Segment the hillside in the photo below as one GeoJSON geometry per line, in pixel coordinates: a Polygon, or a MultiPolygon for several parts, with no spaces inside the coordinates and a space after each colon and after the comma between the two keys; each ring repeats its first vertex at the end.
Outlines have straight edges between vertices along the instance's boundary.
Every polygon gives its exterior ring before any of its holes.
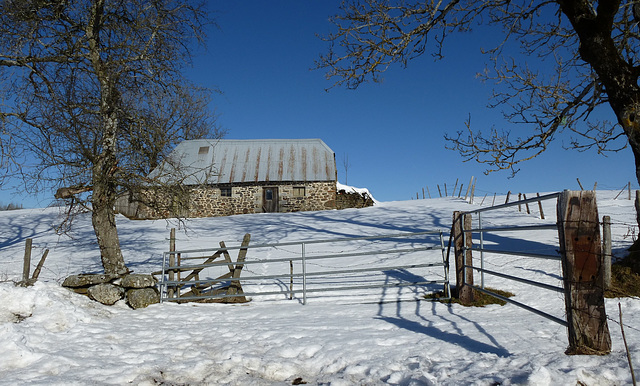
{"type": "MultiPolygon", "coordinates": [[[[618,303],[622,308],[625,330],[636,370],[640,368],[640,298],[606,299],[613,346],[612,354],[600,357],[566,356],[567,339],[565,327],[511,305],[473,308],[422,301],[395,302],[396,297],[417,290],[369,291],[363,299],[354,293],[339,297],[326,293],[311,296],[303,306],[299,297],[289,300],[283,296],[257,297],[248,303],[235,305],[164,303],[133,311],[121,302],[108,308],[58,286],[70,274],[101,271],[100,262],[89,216],[81,216],[74,224],[71,237],[56,235],[53,229],[61,214],[58,208],[0,212],[0,277],[0,339],[3,343],[0,384],[94,384],[183,385],[187,384],[286,385],[301,381],[311,385],[395,384],[400,385],[519,385],[620,385],[632,382],[618,322],[618,303]],[[51,249],[39,281],[31,288],[16,287],[9,281],[20,279],[25,238],[34,238],[34,265],[45,248],[51,249]]],[[[128,266],[139,274],[159,270],[171,226],[178,228],[178,249],[216,247],[219,240],[237,244],[245,233],[252,233],[252,244],[324,239],[441,229],[448,233],[453,210],[468,210],[474,207],[459,199],[443,198],[436,199],[379,203],[371,208],[285,214],[263,214],[189,220],[185,225],[163,221],[133,221],[117,217],[122,247],[128,266]]],[[[614,254],[622,257],[637,231],[633,201],[613,198],[617,192],[598,191],[599,214],[612,216],[614,254]]],[[[559,261],[497,255],[486,259],[487,266],[507,273],[558,285],[561,272],[559,261]]],[[[516,293],[515,299],[562,318],[564,306],[562,295],[488,277],[487,285],[516,293]]],[[[552,202],[545,202],[546,221],[539,219],[537,207],[531,206],[532,214],[512,208],[483,218],[489,225],[555,223],[555,209],[552,202]]],[[[518,250],[554,250],[558,232],[541,230],[500,239],[518,250]]],[[[366,256],[336,263],[334,268],[369,263],[366,256]]]]}

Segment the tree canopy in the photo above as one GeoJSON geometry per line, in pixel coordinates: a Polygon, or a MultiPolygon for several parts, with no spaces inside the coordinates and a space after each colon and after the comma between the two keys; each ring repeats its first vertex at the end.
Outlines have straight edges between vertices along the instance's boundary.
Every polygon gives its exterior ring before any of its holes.
{"type": "Polygon", "coordinates": [[[114,213],[114,203],[120,193],[154,182],[149,180],[149,172],[162,161],[172,147],[182,139],[219,136],[209,105],[210,91],[193,85],[184,75],[184,67],[190,63],[192,50],[205,39],[205,27],[211,23],[204,2],[185,0],[129,1],[109,0],[0,0],[0,76],[2,80],[0,113],[3,144],[13,146],[11,154],[20,161],[21,172],[34,188],[60,188],[56,196],[78,207],[92,211],[92,219],[106,274],[120,275],[128,271],[120,251],[114,213]]]}
{"type": "Polygon", "coordinates": [[[569,132],[571,139],[569,146],[579,150],[595,149],[599,153],[621,150],[629,145],[635,157],[636,175],[640,183],[640,91],[638,80],[640,73],[639,41],[640,4],[635,1],[601,1],[579,0],[545,1],[519,0],[443,1],[389,0],[343,0],[339,13],[331,18],[335,27],[333,33],[322,38],[331,43],[328,52],[319,58],[317,67],[327,69],[327,77],[336,84],[355,89],[364,82],[379,80],[382,73],[394,65],[409,66],[411,60],[428,53],[439,59],[450,36],[455,33],[473,33],[480,25],[501,28],[503,40],[484,50],[493,66],[479,71],[479,77],[496,83],[489,108],[501,108],[507,124],[503,130],[498,125],[481,131],[466,120],[466,128],[445,135],[450,148],[457,150],[465,160],[473,160],[487,165],[487,172],[506,169],[516,173],[519,163],[540,155],[561,132],[569,132]],[[608,106],[614,113],[610,122],[595,113],[601,106],[608,106]]]}

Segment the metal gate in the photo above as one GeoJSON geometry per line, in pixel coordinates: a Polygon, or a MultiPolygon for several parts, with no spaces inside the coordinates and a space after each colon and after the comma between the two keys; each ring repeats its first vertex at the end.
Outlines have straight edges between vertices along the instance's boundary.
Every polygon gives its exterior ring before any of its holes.
{"type": "Polygon", "coordinates": [[[339,297],[358,298],[362,301],[376,301],[423,300],[428,293],[442,292],[445,299],[449,297],[449,264],[444,244],[442,230],[432,231],[305,241],[270,244],[241,245],[202,249],[164,252],[161,285],[162,301],[184,302],[189,301],[220,301],[230,297],[262,297],[270,299],[297,299],[306,305],[308,297],[325,298],[332,301],[339,297]],[[229,256],[242,249],[246,252],[241,261],[233,262],[228,258],[221,261],[212,261],[212,255],[229,256]],[[230,293],[216,290],[240,282],[241,291],[230,293]],[[198,275],[188,275],[189,281],[180,278],[179,273],[197,270],[198,275]],[[169,275],[172,271],[178,276],[169,281],[169,275]],[[193,287],[207,290],[194,292],[193,287]]]}
{"type": "MultiPolygon", "coordinates": [[[[516,251],[497,248],[486,248],[484,243],[486,234],[496,234],[502,232],[525,232],[530,233],[539,230],[552,230],[557,231],[558,227],[557,221],[542,223],[535,225],[518,226],[512,225],[498,227],[486,226],[483,222],[483,213],[494,212],[503,209],[548,200],[557,200],[561,193],[553,193],[539,197],[517,201],[460,213],[461,217],[465,215],[477,215],[478,228],[465,229],[463,224],[463,237],[473,237],[474,233],[478,235],[479,247],[472,247],[471,250],[480,253],[480,266],[463,265],[463,271],[472,270],[480,273],[480,286],[472,285],[473,289],[484,293],[527,310],[562,325],[567,327],[567,321],[509,298],[501,296],[485,289],[485,274],[494,276],[509,280],[515,281],[554,292],[563,293],[564,289],[559,285],[547,284],[490,270],[485,268],[485,254],[496,254],[510,256],[519,256],[539,259],[561,261],[559,251],[555,250],[551,253],[536,253],[529,251],[516,251]]],[[[466,273],[462,276],[463,280],[467,275],[466,273]]]]}

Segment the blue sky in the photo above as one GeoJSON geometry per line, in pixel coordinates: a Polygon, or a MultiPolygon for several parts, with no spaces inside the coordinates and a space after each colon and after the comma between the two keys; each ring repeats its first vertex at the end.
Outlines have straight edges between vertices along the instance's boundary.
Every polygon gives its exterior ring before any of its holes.
{"type": "MultiPolygon", "coordinates": [[[[630,149],[604,157],[592,152],[567,151],[562,148],[562,138],[538,159],[522,164],[520,172],[513,179],[508,171],[483,175],[484,165],[464,161],[456,152],[445,149],[444,134],[462,130],[470,113],[473,126],[484,128],[504,126],[499,112],[485,107],[493,85],[481,83],[474,75],[484,69],[486,59],[479,51],[486,38],[481,32],[459,35],[448,41],[443,61],[435,61],[428,54],[413,60],[406,69],[396,66],[388,70],[381,84],[367,83],[352,91],[337,87],[326,91],[332,84],[321,70],[312,70],[315,61],[329,46],[315,35],[326,34],[332,29],[327,17],[338,12],[339,0],[261,0],[217,1],[209,3],[219,26],[209,31],[207,49],[197,49],[189,76],[200,85],[221,89],[222,94],[214,97],[213,106],[219,115],[219,124],[228,130],[228,139],[293,138],[321,138],[336,154],[339,182],[368,188],[379,201],[410,200],[427,187],[434,197],[437,193],[436,185],[452,187],[457,180],[466,186],[472,176],[477,178],[476,195],[512,192],[535,193],[579,188],[576,178],[587,188],[592,188],[596,181],[601,189],[620,189],[629,182],[636,187],[633,158],[630,149]],[[344,158],[349,160],[348,180],[345,175],[344,158]]],[[[5,191],[0,194],[0,203],[23,202],[27,207],[48,205],[50,198],[33,199],[12,195],[5,191]]]]}
{"type": "Polygon", "coordinates": [[[636,187],[633,158],[630,149],[604,157],[592,152],[565,151],[560,140],[542,157],[523,164],[519,173],[513,179],[508,171],[483,175],[484,165],[464,161],[456,152],[445,149],[444,134],[463,129],[466,118],[471,114],[472,124],[480,127],[503,126],[500,114],[485,107],[492,90],[491,84],[482,84],[474,75],[483,70],[486,59],[480,53],[482,36],[471,34],[459,35],[445,48],[445,60],[435,62],[428,54],[412,61],[408,68],[392,67],[385,75],[382,84],[367,83],[354,90],[335,88],[325,92],[332,84],[321,70],[312,70],[315,60],[329,47],[314,34],[326,34],[332,28],[327,18],[338,11],[338,1],[316,0],[279,0],[275,1],[212,1],[219,28],[210,32],[207,53],[197,55],[194,71],[197,80],[210,87],[217,86],[224,93],[214,100],[220,124],[228,130],[227,138],[240,139],[267,138],[321,138],[335,151],[340,183],[345,183],[344,158],[349,157],[348,184],[368,188],[378,200],[386,201],[410,199],[425,186],[434,195],[437,184],[452,187],[457,179],[466,185],[473,175],[477,178],[476,194],[516,192],[530,193],[579,188],[577,178],[589,189],[597,182],[599,188],[619,189],[629,182],[636,187]]]}

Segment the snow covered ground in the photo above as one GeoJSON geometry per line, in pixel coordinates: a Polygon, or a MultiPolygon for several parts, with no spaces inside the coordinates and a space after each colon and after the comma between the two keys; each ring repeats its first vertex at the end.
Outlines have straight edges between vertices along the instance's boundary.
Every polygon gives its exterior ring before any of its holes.
{"type": "MultiPolygon", "coordinates": [[[[395,297],[416,289],[368,290],[368,297],[316,294],[303,306],[299,295],[290,301],[286,296],[256,297],[246,304],[159,304],[133,311],[121,302],[109,308],[58,286],[67,275],[102,270],[89,216],[78,217],[71,237],[56,235],[52,228],[61,216],[57,208],[0,212],[0,384],[83,385],[87,384],[188,385],[287,385],[297,380],[312,385],[457,385],[462,384],[491,385],[623,385],[632,383],[618,321],[618,303],[622,308],[624,325],[635,368],[640,370],[640,299],[608,299],[606,303],[613,346],[610,356],[566,356],[567,330],[560,325],[512,305],[473,308],[422,301],[394,302],[395,297]],[[31,288],[15,287],[11,281],[20,279],[25,238],[34,238],[33,265],[45,249],[51,249],[39,281],[31,288]]],[[[131,221],[118,216],[121,244],[129,267],[139,274],[159,270],[171,226],[178,226],[178,249],[216,247],[219,240],[237,244],[245,233],[251,233],[254,244],[442,229],[448,233],[453,211],[477,208],[455,197],[436,199],[379,203],[372,208],[286,214],[263,214],[189,220],[185,227],[163,221],[131,221]]],[[[617,192],[598,191],[599,214],[612,216],[614,254],[622,255],[636,233],[633,200],[613,199],[617,192]]],[[[496,255],[485,258],[486,268],[559,285],[560,263],[552,260],[496,255]]],[[[564,314],[562,294],[488,277],[485,284],[516,293],[514,299],[562,318],[564,314]]],[[[512,249],[547,253],[557,248],[557,231],[538,231],[484,236],[486,244],[508,245],[512,249]]],[[[531,205],[532,215],[513,207],[482,216],[486,225],[555,223],[554,202],[545,202],[546,221],[539,218],[537,205],[531,205]]],[[[351,267],[358,257],[342,262],[351,267]]]]}

